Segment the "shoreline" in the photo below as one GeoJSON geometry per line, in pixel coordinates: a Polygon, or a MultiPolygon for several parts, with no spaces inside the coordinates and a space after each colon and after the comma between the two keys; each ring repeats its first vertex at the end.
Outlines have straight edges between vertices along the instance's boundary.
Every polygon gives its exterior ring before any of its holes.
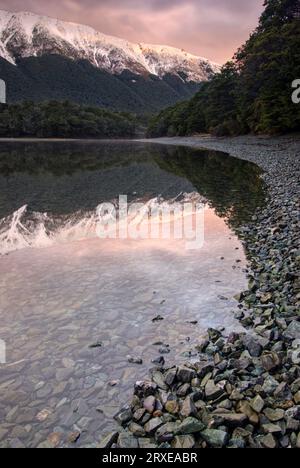
{"type": "Polygon", "coordinates": [[[85,138],[87,139],[81,138],[41,138],[35,137],[37,138],[31,137],[26,138],[20,137],[8,137],[6,138],[0,138],[0,143],[19,143],[17,142],[24,143],[60,143],[67,142],[74,143],[72,142],[89,143],[98,143],[105,142],[103,143],[112,142],[127,142],[138,141],[131,138],[120,138],[110,139],[106,138],[101,139],[85,138]]]}
{"type": "Polygon", "coordinates": [[[109,434],[101,443],[99,447],[114,448],[211,448],[223,447],[242,448],[300,448],[300,255],[299,234],[300,230],[299,213],[300,185],[300,135],[277,137],[263,137],[245,136],[233,138],[192,137],[188,138],[165,138],[138,141],[218,150],[254,163],[264,170],[263,178],[268,188],[267,206],[258,210],[252,221],[238,230],[251,266],[248,290],[240,294],[237,316],[244,327],[249,330],[248,334],[233,333],[225,338],[220,330],[209,330],[207,339],[197,345],[199,362],[171,368],[158,367],[151,370],[149,380],[136,383],[132,402],[118,413],[114,419],[124,428],[109,434]]]}

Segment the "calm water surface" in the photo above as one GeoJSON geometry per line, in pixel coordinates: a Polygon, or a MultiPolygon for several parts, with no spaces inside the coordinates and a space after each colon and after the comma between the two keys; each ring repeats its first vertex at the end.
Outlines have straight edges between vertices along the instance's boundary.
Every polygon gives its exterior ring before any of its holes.
{"type": "Polygon", "coordinates": [[[113,416],[130,395],[135,381],[146,376],[152,360],[159,356],[160,347],[154,344],[161,341],[170,352],[164,356],[168,365],[193,359],[193,348],[209,326],[225,326],[227,330],[240,329],[231,312],[236,306],[233,296],[247,286],[244,269],[246,264],[242,246],[232,230],[250,217],[264,196],[259,169],[253,165],[216,152],[134,143],[57,142],[53,143],[1,143],[0,152],[0,338],[6,342],[7,363],[0,365],[0,446],[70,446],[69,434],[78,430],[82,435],[75,446],[95,445],[104,434],[115,427],[113,416]],[[205,203],[205,242],[201,250],[185,250],[185,239],[103,240],[96,237],[94,228],[95,210],[99,203],[115,200],[120,194],[128,196],[129,203],[136,201],[171,202],[197,196],[205,203]],[[128,364],[128,356],[142,358],[143,365],[128,364]],[[89,347],[97,341],[103,344],[98,348],[89,347]],[[152,322],[160,314],[162,321],[152,322]]]}

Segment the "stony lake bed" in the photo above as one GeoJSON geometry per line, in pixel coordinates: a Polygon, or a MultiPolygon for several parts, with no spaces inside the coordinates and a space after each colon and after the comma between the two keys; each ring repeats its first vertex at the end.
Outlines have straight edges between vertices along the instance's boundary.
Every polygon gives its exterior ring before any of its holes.
{"type": "MultiPolygon", "coordinates": [[[[224,150],[239,157],[255,162],[265,170],[264,179],[268,187],[268,202],[266,207],[258,209],[251,222],[238,228],[239,236],[243,241],[251,266],[248,289],[239,295],[239,318],[247,333],[235,333],[225,336],[220,329],[210,329],[206,338],[198,343],[199,362],[165,368],[153,368],[148,379],[136,383],[131,403],[120,411],[116,418],[127,430],[108,434],[101,446],[131,447],[192,448],[300,448],[300,277],[299,273],[300,259],[299,239],[300,141],[297,137],[267,138],[244,137],[232,139],[195,138],[173,139],[174,144],[182,143],[195,147],[205,147],[224,150]]],[[[164,143],[172,144],[172,139],[164,139],[164,143]]]]}
{"type": "MultiPolygon", "coordinates": [[[[134,176],[131,192],[144,190],[146,179],[148,196],[158,195],[158,173],[169,190],[165,197],[174,197],[179,192],[205,191],[204,196],[210,203],[207,212],[207,249],[195,254],[178,255],[179,244],[141,249],[102,248],[94,239],[81,240],[72,237],[72,242],[42,248],[22,249],[1,258],[1,312],[4,316],[0,336],[7,339],[9,352],[13,353],[13,359],[1,368],[1,411],[0,442],[1,446],[36,446],[45,447],[68,446],[172,447],[249,446],[298,446],[300,417],[299,326],[299,138],[261,139],[252,137],[236,139],[192,139],[164,140],[168,147],[182,145],[227,152],[235,156],[220,176],[205,184],[207,177],[225,158],[217,153],[208,153],[206,164],[198,168],[206,176],[197,181],[193,176],[193,156],[183,153],[192,160],[188,167],[181,167],[182,154],[167,154],[158,161],[154,154],[155,170],[149,171],[149,160],[142,159],[142,172],[135,163],[125,165],[134,176]],[[242,177],[232,177],[234,163],[240,164],[238,157],[262,167],[263,173],[240,168],[242,177]],[[267,186],[268,203],[256,208],[265,197],[259,179],[267,186]],[[252,270],[247,270],[243,244],[252,270]],[[14,333],[7,334],[12,320],[15,325],[14,333]],[[126,266],[131,275],[119,275],[126,266]],[[61,291],[68,291],[67,298],[63,301],[61,291]],[[133,388],[136,380],[135,395],[130,405],[133,388]],[[16,273],[16,265],[21,265],[20,273],[16,273]],[[246,274],[250,275],[248,292],[246,274]],[[244,186],[246,172],[250,178],[244,186]],[[29,257],[34,267],[28,268],[29,257]]],[[[25,184],[34,210],[42,212],[47,204],[48,193],[44,198],[45,206],[37,206],[28,181],[13,171],[22,192],[25,184]]],[[[4,216],[21,207],[21,199],[10,206],[2,206],[4,216]]],[[[95,191],[85,197],[83,209],[90,210],[95,191]]],[[[69,193],[64,195],[71,211],[74,197],[69,193]]],[[[64,180],[56,179],[55,192],[62,190],[64,180]]],[[[89,181],[92,187],[94,174],[88,160],[89,181]]],[[[85,178],[76,178],[76,187],[87,183],[85,178]]],[[[36,236],[29,235],[25,242],[36,242],[36,236]]],[[[39,193],[39,175],[35,175],[37,193],[39,193]]],[[[101,167],[103,185],[108,177],[101,167]]],[[[53,180],[49,180],[49,193],[53,192],[53,180]]],[[[109,192],[109,200],[116,194],[109,192]]]]}

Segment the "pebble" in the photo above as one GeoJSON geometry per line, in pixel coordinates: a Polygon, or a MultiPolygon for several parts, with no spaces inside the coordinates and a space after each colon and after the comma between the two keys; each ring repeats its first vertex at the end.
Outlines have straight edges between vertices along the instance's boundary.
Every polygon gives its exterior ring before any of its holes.
{"type": "Polygon", "coordinates": [[[196,416],[198,411],[193,401],[191,396],[187,396],[183,402],[182,405],[180,412],[180,415],[183,417],[196,416]]]}
{"type": "Polygon", "coordinates": [[[279,366],[281,362],[279,356],[274,352],[267,352],[263,354],[261,358],[262,365],[266,371],[270,371],[269,372],[275,369],[279,366]]]}
{"type": "Polygon", "coordinates": [[[139,437],[144,437],[146,433],[143,427],[135,423],[131,423],[128,427],[129,430],[134,436],[139,437]]]}
{"type": "Polygon", "coordinates": [[[79,431],[75,431],[71,433],[68,436],[68,442],[72,444],[75,444],[78,440],[80,438],[81,434],[79,431]]]}
{"type": "Polygon", "coordinates": [[[191,435],[185,435],[183,436],[175,436],[171,444],[172,448],[177,449],[190,449],[194,448],[195,444],[195,440],[193,436],[191,435]]]}
{"type": "Polygon", "coordinates": [[[205,425],[199,420],[193,417],[186,417],[178,426],[176,432],[176,434],[182,434],[184,435],[197,433],[201,431],[205,428],[205,425]]]}
{"type": "Polygon", "coordinates": [[[201,432],[201,436],[210,447],[215,448],[223,448],[228,440],[228,433],[224,431],[220,430],[212,429],[205,429],[207,430],[201,432]]]}
{"type": "Polygon", "coordinates": [[[137,358],[129,356],[127,359],[129,363],[134,364],[141,365],[143,364],[143,360],[141,358],[137,358]]]}
{"type": "Polygon", "coordinates": [[[265,405],[265,403],[263,399],[262,399],[260,395],[257,395],[250,403],[251,408],[257,413],[261,413],[265,405]]]}
{"type": "Polygon", "coordinates": [[[300,322],[296,321],[292,321],[285,332],[284,331],[283,335],[286,339],[293,340],[300,339],[300,322]]]}
{"type": "Polygon", "coordinates": [[[184,444],[197,448],[204,447],[257,448],[300,447],[300,350],[300,278],[299,274],[300,256],[299,240],[300,222],[299,216],[300,174],[299,161],[294,157],[299,148],[298,140],[292,136],[279,138],[278,149],[271,139],[253,140],[249,137],[221,140],[209,139],[207,144],[213,148],[226,150],[234,155],[257,162],[265,171],[262,176],[268,188],[268,202],[259,208],[248,222],[234,229],[242,239],[247,252],[251,269],[246,270],[249,277],[248,289],[234,296],[239,305],[235,315],[245,329],[245,333],[231,333],[227,339],[220,330],[209,329],[207,338],[201,338],[196,349],[198,356],[192,352],[185,355],[188,362],[177,367],[160,369],[160,386],[164,382],[164,391],[154,382],[156,389],[148,382],[134,387],[141,406],[149,395],[162,402],[161,415],[157,418],[152,417],[143,425],[147,440],[154,446],[183,448],[184,444]]]}
{"type": "Polygon", "coordinates": [[[156,405],[156,400],[154,396],[148,396],[144,401],[143,406],[146,410],[148,413],[152,414],[154,412],[156,405]]]}
{"type": "Polygon", "coordinates": [[[58,447],[59,443],[60,443],[62,436],[62,434],[57,432],[54,432],[49,435],[47,439],[48,441],[53,447],[54,448],[58,447]]]}
{"type": "Polygon", "coordinates": [[[125,449],[135,449],[139,447],[137,438],[135,437],[134,436],[134,435],[127,432],[121,432],[118,437],[117,443],[118,447],[118,448],[125,449]]]}
{"type": "Polygon", "coordinates": [[[41,422],[45,421],[50,415],[51,413],[51,411],[47,409],[45,409],[41,411],[37,414],[36,419],[41,422]]]}
{"type": "Polygon", "coordinates": [[[130,408],[123,408],[121,411],[116,414],[114,418],[119,424],[123,425],[130,421],[132,418],[132,412],[130,408]]]}
{"type": "Polygon", "coordinates": [[[263,447],[267,449],[275,449],[277,446],[276,440],[272,434],[268,434],[267,436],[262,437],[260,441],[263,447]]]}
{"type": "Polygon", "coordinates": [[[177,400],[170,400],[166,402],[165,407],[166,411],[171,414],[178,414],[179,410],[179,405],[177,400]]]}
{"type": "Polygon", "coordinates": [[[205,388],[205,393],[208,400],[214,400],[218,398],[223,394],[223,390],[217,383],[217,386],[213,380],[209,380],[206,385],[205,388]]]}
{"type": "Polygon", "coordinates": [[[284,419],[285,414],[284,410],[278,409],[266,408],[264,411],[265,416],[272,422],[277,422],[283,419],[284,419]]]}
{"type": "Polygon", "coordinates": [[[100,348],[104,345],[103,344],[101,341],[98,341],[94,343],[90,345],[89,344],[89,348],[93,349],[100,348]]]}
{"type": "Polygon", "coordinates": [[[155,317],[152,319],[153,324],[154,323],[159,322],[164,320],[165,319],[161,316],[159,315],[155,317]]]}
{"type": "Polygon", "coordinates": [[[154,418],[145,424],[144,428],[147,434],[153,434],[162,424],[163,426],[163,419],[161,418],[154,418]]]}
{"type": "Polygon", "coordinates": [[[177,371],[177,377],[179,381],[186,383],[190,383],[195,376],[196,378],[196,374],[194,370],[184,367],[179,367],[177,371]]]}
{"type": "Polygon", "coordinates": [[[104,449],[111,448],[112,445],[117,441],[119,434],[118,432],[114,431],[112,432],[111,432],[104,437],[98,445],[97,447],[101,449],[104,449]]]}
{"type": "Polygon", "coordinates": [[[152,360],[151,362],[156,365],[161,366],[163,367],[165,363],[165,360],[163,356],[159,356],[159,357],[152,360]]]}

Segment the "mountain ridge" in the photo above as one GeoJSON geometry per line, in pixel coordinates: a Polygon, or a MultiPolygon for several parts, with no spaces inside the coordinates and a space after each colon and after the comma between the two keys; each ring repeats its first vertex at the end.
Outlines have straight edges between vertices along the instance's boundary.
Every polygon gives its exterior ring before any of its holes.
{"type": "Polygon", "coordinates": [[[139,114],[152,113],[192,97],[206,81],[219,71],[219,66],[204,59],[181,50],[166,46],[143,44],[135,44],[125,40],[103,34],[90,27],[74,23],[69,23],[52,18],[37,15],[29,12],[11,13],[0,9],[0,77],[7,83],[7,103],[13,103],[28,100],[39,102],[50,100],[62,101],[67,100],[79,104],[96,106],[117,111],[135,112],[139,114]]]}
{"type": "Polygon", "coordinates": [[[18,59],[33,56],[39,56],[53,53],[77,60],[85,59],[98,68],[114,74],[119,74],[126,70],[139,74],[148,73],[161,78],[167,74],[174,74],[180,77],[183,73],[188,81],[200,82],[207,80],[220,69],[219,65],[204,58],[196,56],[182,50],[167,46],[142,43],[135,43],[116,37],[103,34],[89,26],[63,21],[57,19],[28,12],[11,13],[5,10],[0,10],[0,56],[14,65],[18,59]]]}

